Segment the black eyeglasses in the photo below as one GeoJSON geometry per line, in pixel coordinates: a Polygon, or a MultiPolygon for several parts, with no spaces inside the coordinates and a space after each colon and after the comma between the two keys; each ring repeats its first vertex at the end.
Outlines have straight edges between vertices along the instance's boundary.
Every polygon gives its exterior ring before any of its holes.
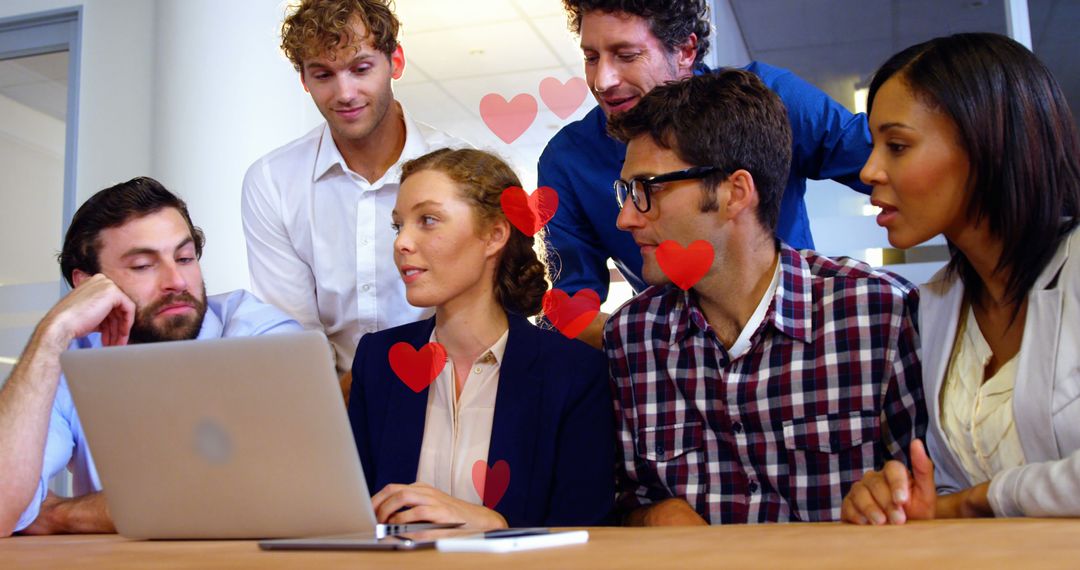
{"type": "Polygon", "coordinates": [[[616,197],[620,209],[624,207],[627,195],[640,213],[647,213],[651,207],[650,197],[652,192],[656,191],[656,186],[668,182],[696,179],[701,179],[714,173],[724,171],[720,167],[712,166],[696,166],[684,170],[648,177],[635,177],[628,181],[619,179],[614,182],[616,197]]]}

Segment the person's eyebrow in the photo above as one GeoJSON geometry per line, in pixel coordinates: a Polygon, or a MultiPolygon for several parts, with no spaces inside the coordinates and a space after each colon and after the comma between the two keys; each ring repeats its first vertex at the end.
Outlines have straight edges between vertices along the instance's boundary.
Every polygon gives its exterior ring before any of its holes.
{"type": "Polygon", "coordinates": [[[914,130],[912,126],[899,122],[887,122],[889,123],[884,123],[878,126],[877,131],[882,133],[891,129],[895,128],[909,130],[914,130]]]}
{"type": "MultiPolygon", "coordinates": [[[[155,249],[147,247],[132,247],[121,255],[121,259],[124,259],[140,255],[158,255],[159,251],[155,249]]],[[[174,252],[179,250],[194,242],[192,237],[189,236],[183,240],[174,248],[174,252]]]]}
{"type": "MultiPolygon", "coordinates": [[[[620,41],[613,44],[605,45],[604,48],[610,51],[617,51],[625,49],[636,49],[641,47],[640,44],[627,41],[620,41]]],[[[587,46],[582,43],[580,46],[582,50],[598,51],[598,48],[591,46],[587,46]]]]}
{"type": "Polygon", "coordinates": [[[174,252],[178,251],[189,245],[194,243],[194,239],[190,236],[189,236],[183,240],[175,247],[174,252]]]}
{"type": "Polygon", "coordinates": [[[439,208],[443,207],[441,203],[433,200],[424,200],[414,205],[411,210],[415,211],[424,207],[432,207],[439,208]]]}

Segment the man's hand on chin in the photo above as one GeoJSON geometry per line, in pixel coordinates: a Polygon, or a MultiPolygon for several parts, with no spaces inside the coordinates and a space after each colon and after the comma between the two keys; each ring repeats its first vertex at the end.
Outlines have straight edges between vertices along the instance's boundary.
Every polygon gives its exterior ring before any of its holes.
{"type": "Polygon", "coordinates": [[[110,517],[104,495],[100,492],[94,493],[71,499],[61,498],[50,492],[42,503],[37,519],[18,534],[27,535],[72,534],[115,533],[116,529],[110,517]]]}

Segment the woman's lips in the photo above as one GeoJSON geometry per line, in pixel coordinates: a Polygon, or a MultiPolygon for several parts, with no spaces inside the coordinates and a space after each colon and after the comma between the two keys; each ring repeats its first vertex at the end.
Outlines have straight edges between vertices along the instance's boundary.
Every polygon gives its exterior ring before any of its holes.
{"type": "Polygon", "coordinates": [[[876,216],[876,221],[879,226],[885,227],[893,221],[898,214],[898,210],[893,207],[881,206],[881,212],[876,216]]]}
{"type": "Polygon", "coordinates": [[[408,267],[401,270],[402,277],[404,284],[409,284],[420,278],[427,271],[422,269],[413,267],[408,267]]]}

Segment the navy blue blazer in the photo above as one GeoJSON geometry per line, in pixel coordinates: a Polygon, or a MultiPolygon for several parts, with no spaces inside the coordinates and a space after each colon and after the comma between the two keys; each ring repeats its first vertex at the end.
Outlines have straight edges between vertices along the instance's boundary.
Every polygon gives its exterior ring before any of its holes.
{"type": "MultiPolygon", "coordinates": [[[[602,352],[553,331],[538,328],[520,316],[508,314],[509,332],[499,377],[487,465],[504,459],[510,467],[509,487],[495,508],[512,527],[539,526],[584,526],[608,524],[614,498],[614,413],[607,366],[602,352]]],[[[435,322],[433,318],[365,335],[358,344],[352,370],[353,377],[348,412],[370,493],[374,494],[390,483],[411,484],[416,480],[430,387],[416,394],[398,378],[389,366],[389,347],[404,340],[417,349],[429,342],[435,322]]]]}

